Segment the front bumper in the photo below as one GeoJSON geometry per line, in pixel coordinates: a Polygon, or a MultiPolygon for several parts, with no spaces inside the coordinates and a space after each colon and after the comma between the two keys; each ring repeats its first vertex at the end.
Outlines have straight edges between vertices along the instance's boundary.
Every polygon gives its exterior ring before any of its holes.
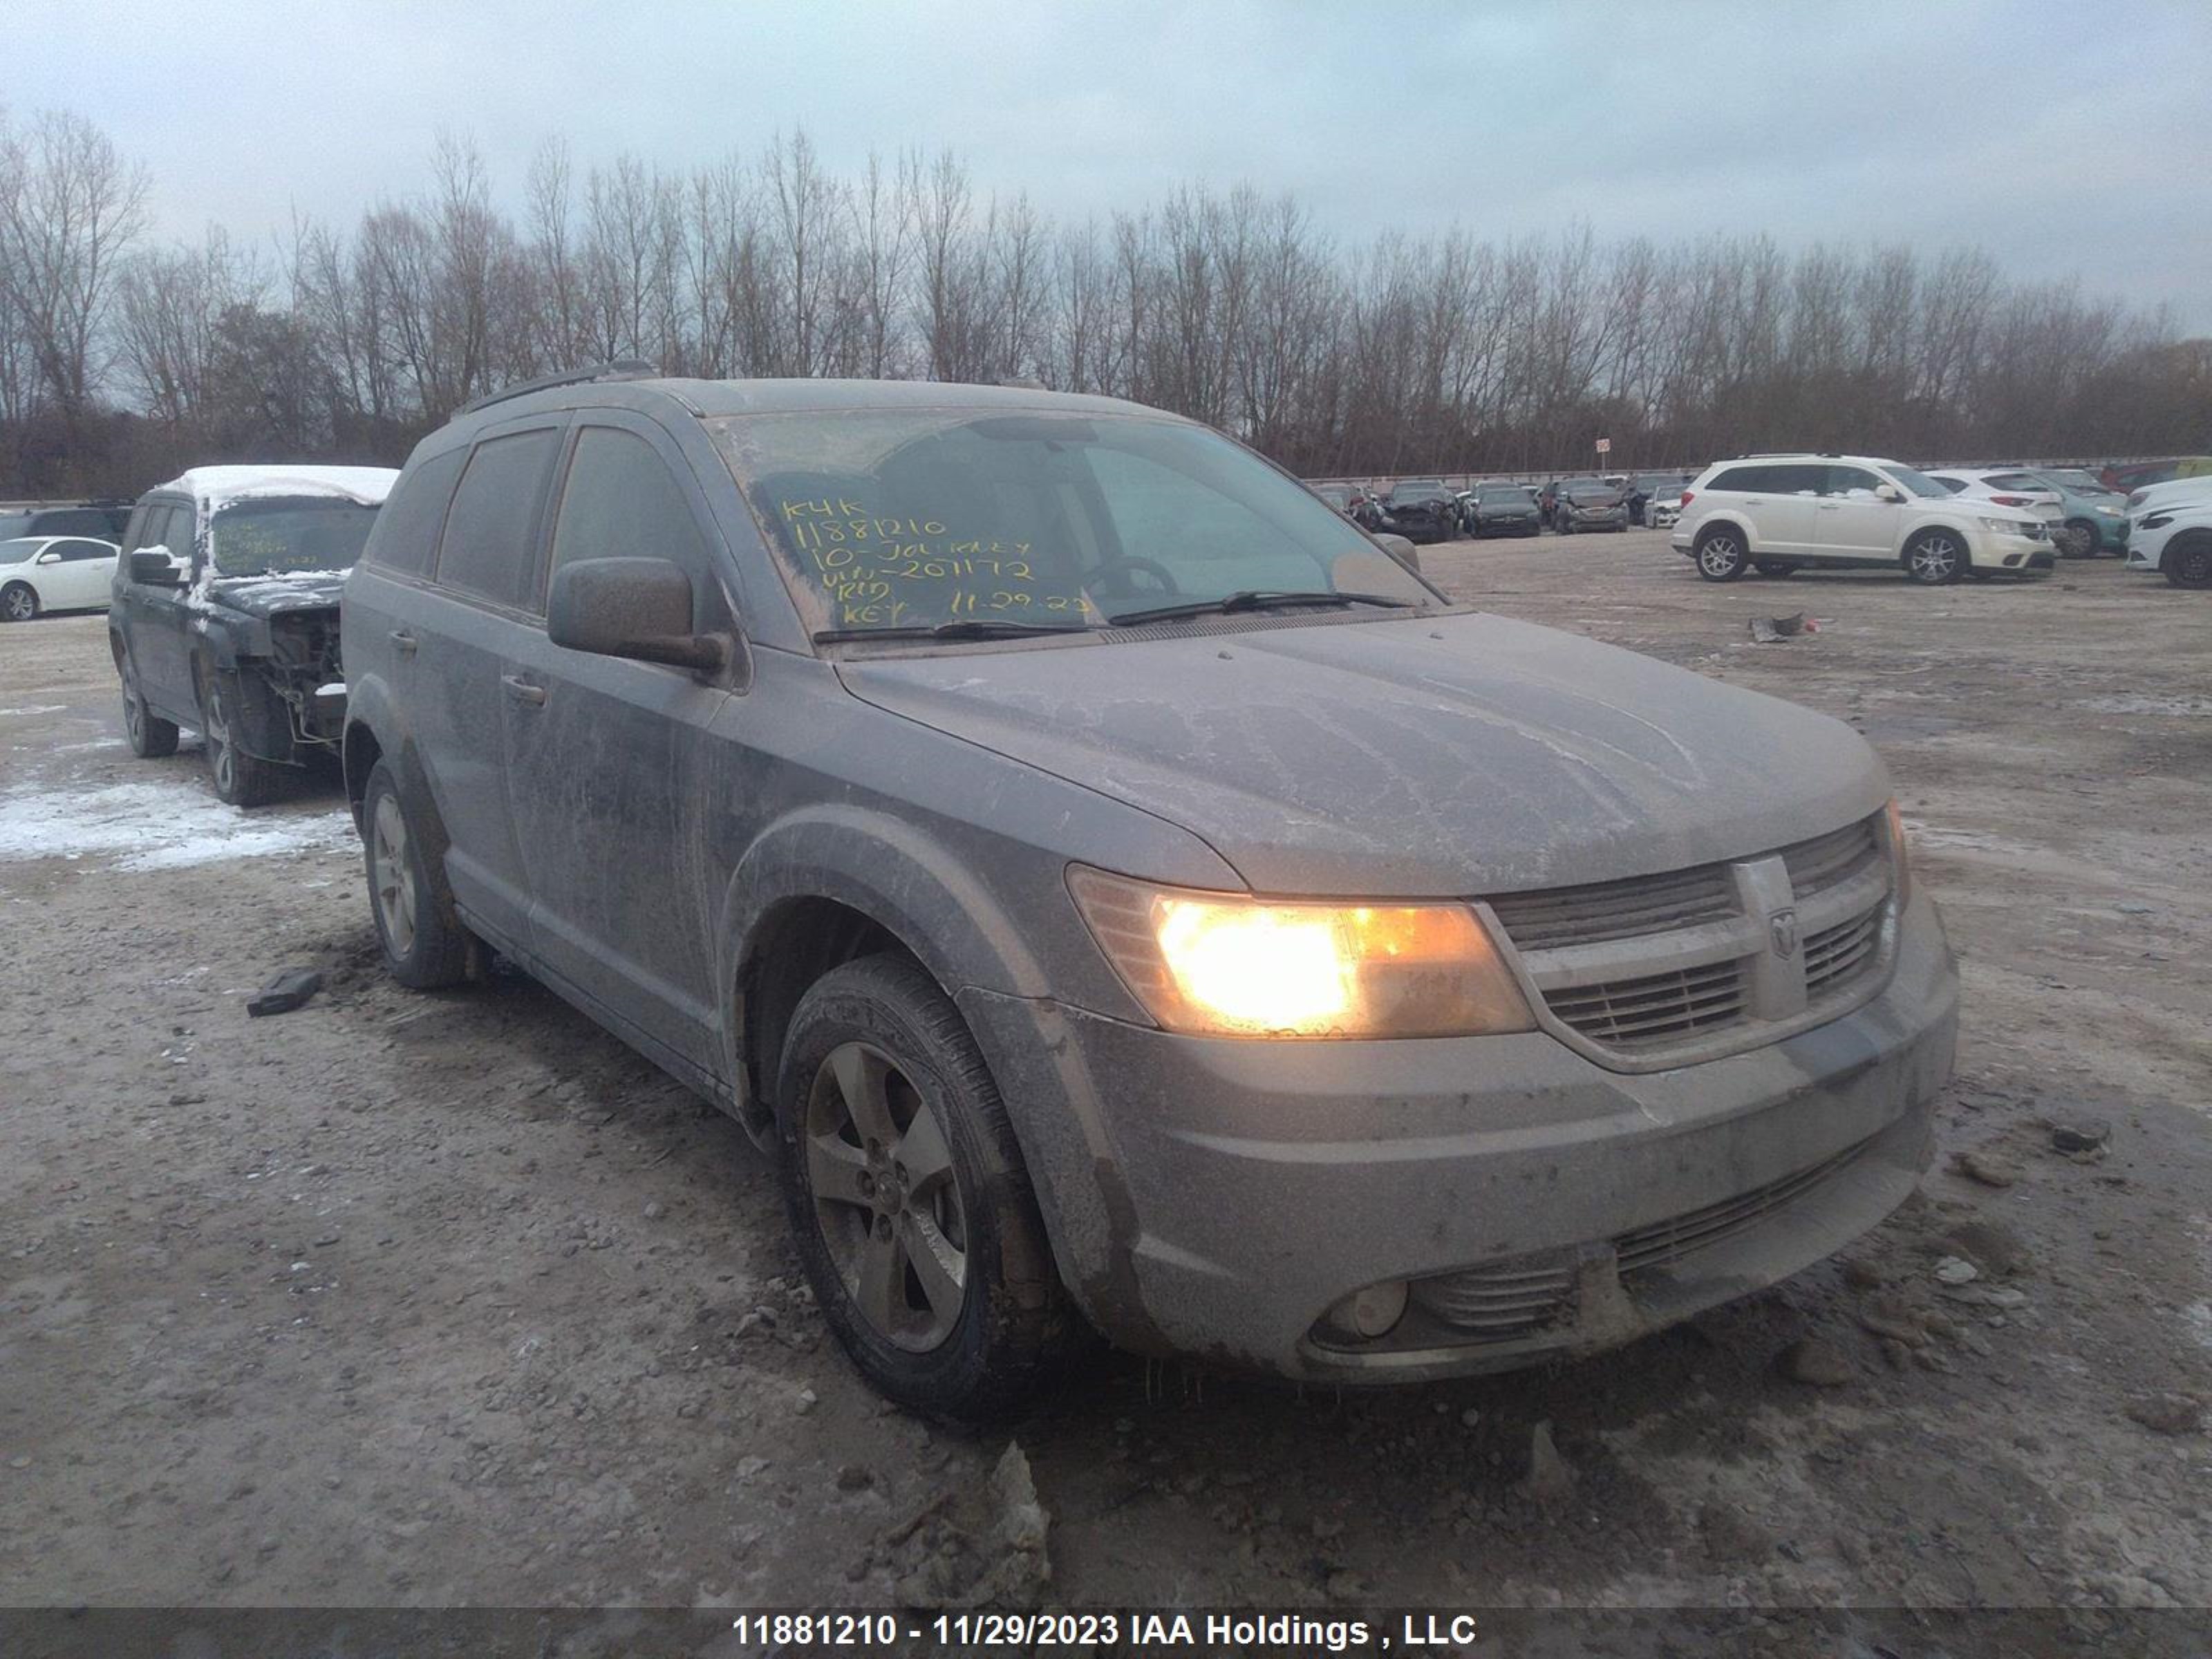
{"type": "Polygon", "coordinates": [[[1911,1192],[1930,1155],[1930,1103],[1950,1073],[1955,1042],[1957,976],[1939,920],[1924,896],[1908,908],[1889,985],[1855,1012],[1778,1043],[1704,1064],[1635,1075],[1608,1072],[1542,1033],[1431,1041],[1271,1043],[1182,1037],[1060,1006],[969,989],[958,1000],[1008,1102],[1066,1279],[1096,1324],[1125,1347],[1197,1357],[1316,1382],[1382,1382],[1478,1373],[1610,1347],[1796,1273],[1875,1225],[1911,1192]],[[1563,1262],[1573,1285],[1553,1320],[1502,1339],[1431,1313],[1469,1285],[1558,1272],[1563,1262]],[[1398,1279],[1433,1281],[1394,1330],[1371,1343],[1321,1334],[1322,1314],[1354,1290],[1398,1279]],[[1649,1239],[1690,1237],[1693,1247],[1654,1259],[1649,1239]]]}
{"type": "Polygon", "coordinates": [[[2055,568],[2056,549],[2050,542],[2033,540],[2021,537],[1985,535],[1970,548],[1970,562],[1973,568],[2001,572],[2050,571],[2055,568]]]}

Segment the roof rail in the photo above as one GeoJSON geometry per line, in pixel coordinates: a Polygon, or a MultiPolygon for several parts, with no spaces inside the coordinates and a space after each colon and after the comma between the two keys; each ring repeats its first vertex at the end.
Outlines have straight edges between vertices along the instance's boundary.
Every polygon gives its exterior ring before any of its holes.
{"type": "Polygon", "coordinates": [[[471,400],[455,411],[457,417],[535,392],[599,381],[623,381],[660,377],[659,368],[639,359],[612,361],[514,383],[471,400]]]}

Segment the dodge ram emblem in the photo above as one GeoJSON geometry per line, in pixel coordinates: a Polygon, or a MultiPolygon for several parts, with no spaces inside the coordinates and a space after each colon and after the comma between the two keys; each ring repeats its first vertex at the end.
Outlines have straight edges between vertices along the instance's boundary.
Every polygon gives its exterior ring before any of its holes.
{"type": "Polygon", "coordinates": [[[1794,909],[1786,909],[1773,914],[1769,922],[1772,949],[1778,957],[1786,960],[1796,955],[1800,941],[1797,914],[1794,909]]]}

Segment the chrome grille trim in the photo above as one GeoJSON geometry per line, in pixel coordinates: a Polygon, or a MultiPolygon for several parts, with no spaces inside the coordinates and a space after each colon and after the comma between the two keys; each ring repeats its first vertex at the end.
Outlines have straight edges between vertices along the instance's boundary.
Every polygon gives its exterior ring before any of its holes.
{"type": "Polygon", "coordinates": [[[1700,1060],[1760,1045],[1842,1014],[1876,994],[1894,957],[1893,866],[1882,814],[1876,813],[1835,830],[1752,858],[1621,881],[1496,897],[1483,907],[1487,922],[1511,945],[1543,1027],[1601,1064],[1620,1070],[1645,1070],[1700,1060]]]}

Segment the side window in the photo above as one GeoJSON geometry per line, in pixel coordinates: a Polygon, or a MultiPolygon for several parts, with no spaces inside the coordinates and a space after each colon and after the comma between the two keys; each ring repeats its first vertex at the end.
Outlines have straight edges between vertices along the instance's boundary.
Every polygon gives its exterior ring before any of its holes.
{"type": "Polygon", "coordinates": [[[85,562],[113,557],[113,549],[98,541],[77,539],[55,544],[64,562],[85,562]]]}
{"type": "Polygon", "coordinates": [[[1843,465],[1830,465],[1827,469],[1824,495],[1863,500],[1871,500],[1882,480],[1863,468],[1843,465]]]}
{"type": "Polygon", "coordinates": [[[693,580],[696,620],[708,626],[708,597],[716,592],[709,549],[680,483],[660,457],[647,441],[625,430],[588,425],[580,432],[561,496],[550,558],[552,571],[570,562],[607,557],[664,558],[680,565],[693,580]]]}
{"type": "Polygon", "coordinates": [[[122,550],[125,555],[147,544],[145,534],[152,511],[145,503],[140,503],[132,509],[128,525],[121,538],[122,550]]]}
{"type": "Polygon", "coordinates": [[[179,524],[180,517],[176,509],[166,505],[157,503],[149,508],[143,532],[143,544],[148,547],[166,549],[173,554],[183,556],[187,550],[179,540],[172,540],[172,527],[179,524]]]}
{"type": "Polygon", "coordinates": [[[394,571],[419,574],[427,572],[438,544],[455,488],[470,452],[464,447],[423,461],[403,478],[379,513],[362,554],[362,562],[394,571]]]}
{"type": "Polygon", "coordinates": [[[1808,465],[1785,465],[1767,469],[1771,479],[1766,486],[1769,493],[1784,495],[1816,495],[1821,493],[1828,470],[1823,466],[1808,465]]]}
{"type": "Polygon", "coordinates": [[[1710,487],[1709,490],[1740,493],[1761,493],[1772,487],[1766,482],[1769,473],[1775,470],[1761,466],[1743,466],[1730,469],[1719,475],[1710,487]]]}
{"type": "Polygon", "coordinates": [[[1954,495],[1960,494],[1968,487],[1966,479],[1942,475],[1931,475],[1948,492],[1954,495]]]}
{"type": "Polygon", "coordinates": [[[434,574],[438,585],[515,608],[525,606],[534,586],[532,535],[549,465],[557,447],[558,431],[550,427],[480,442],[471,455],[447,515],[434,574]]]}

